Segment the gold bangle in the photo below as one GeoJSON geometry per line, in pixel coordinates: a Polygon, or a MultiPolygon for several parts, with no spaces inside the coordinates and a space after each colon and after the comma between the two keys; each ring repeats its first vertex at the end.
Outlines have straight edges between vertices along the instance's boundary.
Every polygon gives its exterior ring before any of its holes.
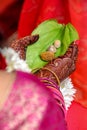
{"type": "Polygon", "coordinates": [[[41,69],[46,70],[47,70],[52,73],[55,77],[59,86],[60,86],[60,81],[58,77],[55,72],[54,72],[50,69],[46,67],[45,67],[41,69]]]}

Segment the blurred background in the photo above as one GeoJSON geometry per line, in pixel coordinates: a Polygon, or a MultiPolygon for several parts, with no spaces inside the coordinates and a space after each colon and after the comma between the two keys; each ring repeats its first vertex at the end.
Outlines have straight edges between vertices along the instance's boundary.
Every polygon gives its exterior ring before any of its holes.
{"type": "Polygon", "coordinates": [[[0,0],[0,47],[2,47],[6,44],[7,45],[6,41],[7,42],[10,40],[12,40],[16,38],[17,36],[17,31],[18,23],[20,16],[20,14],[24,0],[0,0]]]}

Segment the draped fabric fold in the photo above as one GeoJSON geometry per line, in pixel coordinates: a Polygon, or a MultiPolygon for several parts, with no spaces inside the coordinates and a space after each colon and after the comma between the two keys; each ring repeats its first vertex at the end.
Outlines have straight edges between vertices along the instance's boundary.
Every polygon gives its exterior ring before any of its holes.
{"type": "Polygon", "coordinates": [[[77,92],[76,97],[76,101],[80,103],[86,107],[87,107],[87,68],[86,70],[87,62],[87,1],[85,0],[69,0],[69,5],[70,17],[71,23],[75,26],[79,33],[80,38],[79,49],[79,55],[77,64],[77,68],[75,72],[72,76],[72,79],[74,84],[78,91],[77,92]]]}
{"type": "Polygon", "coordinates": [[[53,18],[57,19],[59,22],[64,23],[65,23],[69,20],[67,20],[69,16],[66,12],[69,12],[66,10],[68,10],[67,6],[67,2],[64,1],[66,0],[62,1],[64,0],[49,0],[51,1],[47,0],[25,0],[21,14],[20,19],[19,26],[18,31],[19,29],[19,38],[25,36],[29,34],[31,34],[31,33],[36,26],[45,20],[50,19],[48,18],[53,19],[53,18]],[[65,5],[64,6],[64,7],[61,6],[65,5]]]}

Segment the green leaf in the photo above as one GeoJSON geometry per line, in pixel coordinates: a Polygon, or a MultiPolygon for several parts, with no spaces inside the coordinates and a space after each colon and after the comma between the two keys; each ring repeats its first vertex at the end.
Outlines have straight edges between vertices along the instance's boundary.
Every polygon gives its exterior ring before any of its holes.
{"type": "Polygon", "coordinates": [[[61,37],[61,40],[62,44],[60,48],[59,47],[55,55],[57,57],[65,54],[70,44],[74,41],[78,39],[79,39],[79,38],[78,34],[76,30],[73,26],[73,25],[69,23],[64,27],[63,34],[61,37]]]}
{"type": "Polygon", "coordinates": [[[61,47],[57,49],[57,51],[55,55],[55,57],[57,57],[64,54],[67,50],[72,41],[76,40],[77,38],[78,40],[78,34],[74,28],[71,24],[64,25],[62,24],[58,24],[57,21],[53,20],[48,20],[44,22],[39,25],[32,33],[32,35],[37,34],[39,34],[40,37],[38,41],[34,44],[28,46],[26,53],[26,60],[29,66],[32,70],[41,68],[42,67],[46,64],[49,63],[44,61],[40,58],[40,55],[41,53],[46,51],[50,45],[52,45],[55,41],[55,40],[59,39],[61,42],[61,47]]]}
{"type": "Polygon", "coordinates": [[[69,34],[71,42],[73,42],[73,38],[75,40],[79,39],[79,38],[78,34],[76,30],[73,26],[73,25],[69,23],[65,26],[67,26],[69,30],[69,34]]]}

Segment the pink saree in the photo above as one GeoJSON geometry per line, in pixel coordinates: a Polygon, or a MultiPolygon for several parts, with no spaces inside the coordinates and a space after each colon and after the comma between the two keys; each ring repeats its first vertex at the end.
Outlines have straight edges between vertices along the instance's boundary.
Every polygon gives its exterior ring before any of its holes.
{"type": "Polygon", "coordinates": [[[3,109],[1,110],[0,111],[0,130],[66,130],[67,128],[66,124],[63,110],[57,105],[55,99],[54,101],[53,95],[49,89],[45,86],[35,77],[33,75],[17,71],[16,74],[16,78],[13,84],[11,91],[7,100],[4,105],[3,109]]]}

